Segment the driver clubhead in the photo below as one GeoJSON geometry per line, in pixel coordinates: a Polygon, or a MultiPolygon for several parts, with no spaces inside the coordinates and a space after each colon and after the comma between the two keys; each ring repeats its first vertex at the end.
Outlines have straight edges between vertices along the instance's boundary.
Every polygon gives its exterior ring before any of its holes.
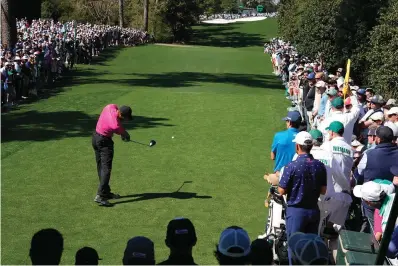
{"type": "Polygon", "coordinates": [[[152,147],[156,145],[156,141],[155,140],[151,140],[149,144],[150,147],[152,147]]]}

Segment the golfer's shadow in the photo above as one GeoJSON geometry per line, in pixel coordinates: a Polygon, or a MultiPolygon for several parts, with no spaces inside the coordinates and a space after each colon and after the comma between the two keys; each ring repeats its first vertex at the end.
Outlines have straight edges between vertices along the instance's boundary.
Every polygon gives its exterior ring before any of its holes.
{"type": "Polygon", "coordinates": [[[121,199],[128,198],[133,198],[131,199],[114,202],[112,203],[115,205],[125,203],[141,201],[154,199],[165,198],[170,198],[183,200],[184,199],[190,199],[194,198],[201,199],[209,199],[213,197],[209,196],[200,196],[196,194],[198,193],[188,192],[183,192],[175,191],[177,192],[161,193],[150,193],[134,194],[123,196],[122,195],[121,199]]]}

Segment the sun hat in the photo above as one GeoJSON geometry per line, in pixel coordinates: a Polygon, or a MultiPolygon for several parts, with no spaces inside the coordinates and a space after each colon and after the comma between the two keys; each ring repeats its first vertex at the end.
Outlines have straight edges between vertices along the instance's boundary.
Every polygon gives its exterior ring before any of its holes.
{"type": "Polygon", "coordinates": [[[289,237],[288,242],[288,246],[292,252],[293,258],[299,261],[303,265],[310,265],[314,263],[323,265],[328,264],[329,258],[329,252],[327,247],[325,243],[321,237],[315,234],[307,234],[300,232],[296,232],[289,237]]]}
{"type": "Polygon", "coordinates": [[[96,250],[90,247],[84,247],[80,249],[79,249],[76,254],[75,257],[75,265],[98,265],[98,260],[102,260],[99,256],[96,250]]]}
{"type": "Polygon", "coordinates": [[[378,104],[383,104],[384,102],[384,100],[382,96],[380,95],[374,95],[370,100],[371,103],[378,104]]]}
{"type": "Polygon", "coordinates": [[[337,98],[333,99],[331,103],[334,108],[338,109],[342,109],[344,106],[344,102],[342,98],[340,97],[335,97],[337,98]]]}
{"type": "Polygon", "coordinates": [[[189,219],[185,218],[177,218],[170,221],[167,227],[166,241],[173,247],[181,247],[192,246],[196,244],[197,238],[195,228],[193,224],[189,219]]]}
{"type": "Polygon", "coordinates": [[[322,141],[323,139],[323,135],[321,131],[317,129],[313,129],[309,131],[309,133],[314,140],[322,141]]]}
{"type": "Polygon", "coordinates": [[[384,121],[384,113],[382,112],[376,112],[369,117],[369,118],[374,121],[384,121]]]}
{"type": "Polygon", "coordinates": [[[358,185],[354,187],[353,193],[355,197],[364,199],[364,200],[372,202],[376,202],[380,200],[384,191],[385,194],[390,194],[394,193],[395,189],[394,185],[390,182],[389,184],[381,184],[374,181],[370,181],[368,182],[367,182],[362,185],[358,185]]]}
{"type": "Polygon", "coordinates": [[[126,265],[131,265],[131,261],[134,260],[142,263],[144,261],[154,261],[155,259],[154,243],[149,239],[145,237],[141,236],[137,236],[130,239],[127,243],[124,253],[123,260],[123,264],[126,265]]]}
{"type": "Polygon", "coordinates": [[[398,115],[398,107],[392,107],[391,109],[387,111],[387,115],[391,115],[395,114],[398,115]]]}
{"type": "Polygon", "coordinates": [[[218,244],[218,251],[222,254],[226,256],[235,258],[242,257],[249,255],[251,248],[251,242],[247,232],[243,229],[237,226],[233,226],[226,229],[221,233],[220,238],[218,244]],[[240,252],[231,252],[232,248],[236,248],[240,250],[240,252]]]}
{"type": "Polygon", "coordinates": [[[339,93],[338,92],[335,88],[336,87],[330,87],[326,90],[326,94],[331,96],[335,96],[339,93]]]}
{"type": "Polygon", "coordinates": [[[292,142],[294,142],[300,145],[312,145],[313,139],[313,138],[310,133],[309,133],[305,131],[300,131],[295,137],[292,142]]]}
{"type": "Polygon", "coordinates": [[[337,121],[332,121],[334,122],[331,122],[329,126],[325,129],[340,134],[341,136],[344,132],[344,126],[341,122],[337,121]]]}
{"type": "Polygon", "coordinates": [[[286,121],[297,122],[301,122],[301,118],[302,120],[300,113],[297,111],[289,111],[286,117],[285,116],[282,120],[286,121]]]}
{"type": "Polygon", "coordinates": [[[392,122],[390,121],[388,121],[384,123],[384,126],[386,126],[390,128],[393,132],[393,136],[396,137],[398,136],[398,126],[392,122]]]}

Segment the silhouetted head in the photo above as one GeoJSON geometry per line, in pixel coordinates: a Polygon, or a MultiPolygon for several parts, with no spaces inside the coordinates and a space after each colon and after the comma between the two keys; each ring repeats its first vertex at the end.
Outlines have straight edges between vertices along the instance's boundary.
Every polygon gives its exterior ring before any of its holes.
{"type": "Polygon", "coordinates": [[[43,229],[34,234],[31,241],[31,246],[29,254],[33,265],[59,265],[61,258],[63,250],[63,246],[64,242],[62,234],[58,231],[54,229],[48,228],[50,229],[43,229]]]}

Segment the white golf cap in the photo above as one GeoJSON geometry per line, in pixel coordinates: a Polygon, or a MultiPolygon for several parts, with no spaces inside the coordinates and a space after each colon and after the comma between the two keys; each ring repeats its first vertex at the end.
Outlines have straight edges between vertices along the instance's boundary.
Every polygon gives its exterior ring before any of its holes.
{"type": "Polygon", "coordinates": [[[384,126],[386,126],[392,129],[394,137],[397,137],[398,135],[398,126],[393,123],[394,122],[388,121],[384,123],[384,126]]]}
{"type": "Polygon", "coordinates": [[[392,107],[389,111],[388,109],[387,115],[391,115],[395,114],[398,115],[398,107],[392,107]]]}
{"type": "Polygon", "coordinates": [[[368,181],[370,182],[367,182],[362,185],[358,185],[354,187],[353,193],[355,197],[361,198],[367,201],[375,202],[380,200],[383,192],[387,194],[391,194],[395,192],[395,187],[392,183],[388,184],[382,184],[372,181],[368,181]]]}
{"type": "Polygon", "coordinates": [[[356,147],[363,145],[362,144],[362,143],[355,139],[355,140],[351,142],[351,146],[356,147]]]}
{"type": "Polygon", "coordinates": [[[301,131],[296,135],[294,140],[292,141],[300,145],[311,145],[313,141],[313,139],[309,132],[303,131],[301,131]]]}
{"type": "Polygon", "coordinates": [[[337,87],[340,88],[343,84],[344,86],[344,79],[339,78],[337,81],[337,87]]]}
{"type": "Polygon", "coordinates": [[[386,103],[386,105],[395,105],[396,104],[396,100],[391,98],[392,99],[389,99],[386,103]]]}
{"type": "Polygon", "coordinates": [[[377,112],[375,113],[370,116],[370,119],[374,121],[378,121],[379,120],[384,121],[384,113],[382,112],[377,112]]]}

